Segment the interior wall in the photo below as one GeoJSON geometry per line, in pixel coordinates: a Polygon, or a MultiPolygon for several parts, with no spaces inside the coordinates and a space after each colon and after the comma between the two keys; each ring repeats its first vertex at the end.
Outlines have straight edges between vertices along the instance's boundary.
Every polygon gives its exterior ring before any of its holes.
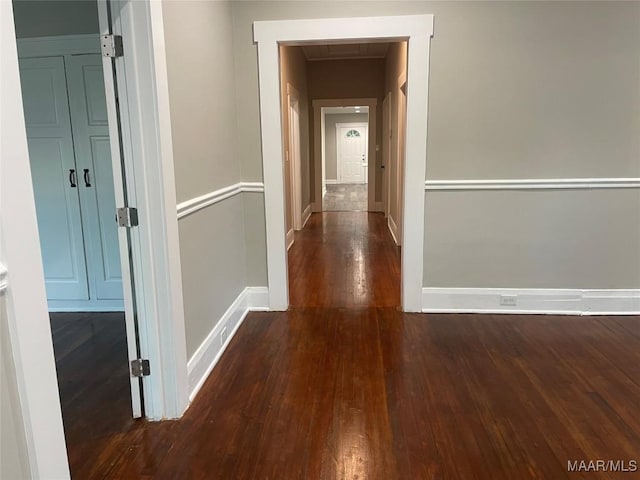
{"type": "Polygon", "coordinates": [[[386,60],[385,95],[390,94],[391,113],[390,122],[391,143],[389,169],[387,170],[390,177],[389,187],[390,203],[389,215],[400,230],[402,226],[402,214],[401,201],[403,177],[402,173],[403,151],[404,133],[401,127],[403,123],[400,116],[405,114],[401,107],[401,99],[403,94],[400,89],[401,86],[398,81],[401,76],[406,75],[407,65],[407,42],[397,42],[390,45],[386,60]]]}
{"type": "Polygon", "coordinates": [[[350,114],[327,114],[325,118],[325,176],[326,180],[337,181],[337,155],[336,132],[336,123],[368,123],[368,113],[350,114]]]}
{"type": "MultiPolygon", "coordinates": [[[[415,14],[435,14],[435,31],[431,46],[430,67],[427,179],[490,179],[640,177],[640,13],[639,2],[429,2],[425,1],[317,2],[244,1],[233,3],[234,43],[238,114],[247,121],[241,126],[243,145],[238,149],[246,180],[262,180],[256,47],[252,37],[252,21],[260,20],[415,14]]],[[[488,272],[481,284],[504,288],[515,285],[556,288],[562,280],[562,288],[640,288],[640,271],[637,267],[640,244],[640,203],[637,191],[599,189],[591,191],[500,191],[502,202],[491,202],[492,192],[426,192],[424,286],[460,287],[488,272]],[[521,253],[516,263],[495,245],[510,245],[521,253]],[[534,235],[521,236],[522,228],[544,217],[534,235]],[[560,259],[542,272],[537,261],[543,256],[560,259]],[[484,225],[499,225],[500,242],[485,230],[484,225]],[[608,207],[624,205],[625,217],[609,223],[610,217],[621,213],[608,207]],[[458,223],[445,239],[437,227],[458,223]],[[588,236],[595,228],[608,233],[606,242],[599,233],[596,240],[588,236]],[[572,225],[571,231],[561,235],[556,226],[572,225]],[[593,263],[594,256],[599,259],[584,275],[581,265],[593,263]],[[437,265],[448,265],[452,273],[446,276],[437,265]],[[568,244],[574,246],[570,256],[562,256],[568,244]],[[474,221],[465,226],[462,218],[470,218],[475,213],[474,221]],[[620,266],[615,272],[602,262],[620,266]],[[483,210],[471,206],[483,204],[492,206],[483,210]],[[581,195],[583,203],[570,200],[581,195]],[[517,213],[510,207],[519,204],[517,213]]],[[[266,271],[256,264],[252,268],[266,280],[266,271]]]]}
{"type": "MultiPolygon", "coordinates": [[[[306,65],[306,59],[300,47],[294,47],[280,46],[281,87],[281,114],[283,129],[283,148],[285,152],[285,159],[290,159],[289,144],[290,140],[289,129],[289,117],[287,101],[287,84],[291,84],[299,93],[300,148],[301,186],[302,199],[301,212],[310,204],[311,184],[311,178],[309,138],[309,110],[308,87],[306,65]]],[[[293,226],[292,187],[290,175],[290,163],[283,159],[285,163],[284,173],[285,179],[286,215],[286,230],[289,231],[293,226]]]]}
{"type": "MultiPolygon", "coordinates": [[[[324,60],[308,62],[307,74],[309,81],[309,101],[320,99],[377,98],[376,114],[378,119],[382,118],[382,102],[384,97],[385,59],[351,59],[349,60],[324,60]]],[[[377,149],[375,158],[367,160],[374,163],[375,180],[374,184],[376,201],[381,201],[382,197],[381,168],[382,155],[381,150],[377,149]]],[[[378,120],[375,132],[369,132],[370,135],[375,135],[376,145],[382,145],[382,121],[378,120]]],[[[312,115],[309,126],[310,143],[314,143],[314,128],[312,115]]],[[[311,165],[316,161],[311,151],[311,165]]],[[[312,198],[317,198],[313,188],[312,198]]],[[[312,186],[316,184],[313,178],[312,186]]],[[[325,131],[329,128],[325,126],[325,131]]]]}
{"type": "Polygon", "coordinates": [[[97,0],[75,0],[71,1],[49,0],[45,1],[29,0],[13,0],[14,18],[17,38],[99,33],[97,0]]]}
{"type": "Polygon", "coordinates": [[[13,479],[31,478],[25,434],[23,424],[23,418],[20,404],[16,374],[8,328],[8,321],[5,297],[0,292],[0,478],[13,479]]]}
{"type": "MultiPolygon", "coordinates": [[[[241,181],[240,165],[237,159],[235,89],[231,21],[231,8],[229,2],[173,1],[163,2],[163,18],[165,35],[177,201],[183,202],[241,181]]],[[[192,356],[224,313],[246,286],[244,202],[240,194],[207,207],[180,219],[179,227],[187,349],[188,357],[192,356]]]]}

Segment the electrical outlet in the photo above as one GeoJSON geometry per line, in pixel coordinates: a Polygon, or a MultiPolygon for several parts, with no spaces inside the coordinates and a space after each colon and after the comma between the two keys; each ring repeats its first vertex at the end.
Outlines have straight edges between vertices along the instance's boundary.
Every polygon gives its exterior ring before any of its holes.
{"type": "Polygon", "coordinates": [[[222,330],[220,336],[221,340],[221,344],[224,345],[227,339],[227,327],[225,326],[222,330]]]}
{"type": "Polygon", "coordinates": [[[516,306],[517,300],[517,295],[500,295],[500,305],[505,306],[516,306]]]}

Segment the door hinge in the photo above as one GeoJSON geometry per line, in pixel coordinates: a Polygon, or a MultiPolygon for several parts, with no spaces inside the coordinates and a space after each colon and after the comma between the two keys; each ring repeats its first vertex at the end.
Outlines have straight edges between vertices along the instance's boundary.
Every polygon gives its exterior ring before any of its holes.
{"type": "Polygon", "coordinates": [[[117,208],[116,218],[119,227],[129,227],[138,226],[138,213],[136,208],[128,207],[117,208]]]}
{"type": "Polygon", "coordinates": [[[101,49],[103,57],[109,57],[114,58],[123,56],[123,46],[122,37],[118,35],[108,34],[110,35],[101,35],[101,49]]]}
{"type": "Polygon", "coordinates": [[[141,377],[150,375],[150,365],[149,360],[143,359],[137,359],[130,362],[130,371],[132,377],[141,377]]]}

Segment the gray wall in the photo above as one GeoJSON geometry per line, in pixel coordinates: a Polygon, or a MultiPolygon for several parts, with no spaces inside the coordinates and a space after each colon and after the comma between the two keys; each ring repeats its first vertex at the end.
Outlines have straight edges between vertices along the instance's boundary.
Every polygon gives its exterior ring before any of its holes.
{"type": "MultiPolygon", "coordinates": [[[[177,199],[181,202],[239,182],[241,178],[241,166],[237,160],[235,92],[231,24],[231,10],[229,2],[168,1],[163,3],[163,9],[169,88],[177,199]]],[[[179,221],[179,228],[186,330],[187,354],[191,356],[246,285],[244,200],[240,194],[193,213],[179,221]]]]}
{"type": "Polygon", "coordinates": [[[45,1],[23,0],[13,0],[14,18],[17,38],[44,36],[99,33],[97,0],[83,0],[65,1],[51,0],[45,1]]]}
{"type": "MultiPolygon", "coordinates": [[[[252,24],[254,20],[424,13],[435,13],[435,31],[431,53],[427,179],[496,179],[598,177],[640,177],[640,29],[640,2],[251,2],[233,2],[233,26],[238,116],[243,119],[237,132],[242,141],[238,150],[245,180],[262,180],[261,169],[256,48],[252,41],[252,24]]],[[[637,191],[597,190],[581,191],[427,193],[424,285],[455,287],[464,286],[598,288],[640,288],[639,254],[640,204],[637,191]],[[557,259],[541,271],[540,258],[557,259]],[[501,225],[500,230],[487,233],[485,226],[501,225]],[[517,262],[508,252],[518,250],[517,262]]],[[[249,265],[250,274],[262,275],[262,261],[249,265]]],[[[252,248],[265,251],[259,240],[254,239],[252,248]]]]}
{"type": "Polygon", "coordinates": [[[368,123],[368,114],[364,113],[358,114],[327,114],[325,117],[325,178],[328,180],[337,180],[337,157],[336,134],[336,123],[368,123]]]}
{"type": "Polygon", "coordinates": [[[10,339],[8,330],[6,305],[4,295],[0,292],[0,479],[23,479],[30,478],[30,472],[26,442],[24,431],[22,413],[18,395],[18,389],[10,339]]]}

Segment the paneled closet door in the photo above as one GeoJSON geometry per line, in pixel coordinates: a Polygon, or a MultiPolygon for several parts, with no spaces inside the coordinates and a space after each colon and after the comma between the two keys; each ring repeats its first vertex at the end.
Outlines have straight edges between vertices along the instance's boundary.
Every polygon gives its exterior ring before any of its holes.
{"type": "Polygon", "coordinates": [[[101,56],[93,54],[67,57],[67,81],[70,94],[70,109],[76,160],[79,172],[79,189],[82,208],[90,290],[92,299],[101,300],[122,300],[123,296],[117,226],[115,219],[115,198],[102,62],[101,56]]]}
{"type": "Polygon", "coordinates": [[[87,300],[89,296],[78,191],[81,177],[75,163],[65,75],[65,65],[62,57],[20,59],[20,70],[25,118],[41,248],[48,300],[87,300]]]}

